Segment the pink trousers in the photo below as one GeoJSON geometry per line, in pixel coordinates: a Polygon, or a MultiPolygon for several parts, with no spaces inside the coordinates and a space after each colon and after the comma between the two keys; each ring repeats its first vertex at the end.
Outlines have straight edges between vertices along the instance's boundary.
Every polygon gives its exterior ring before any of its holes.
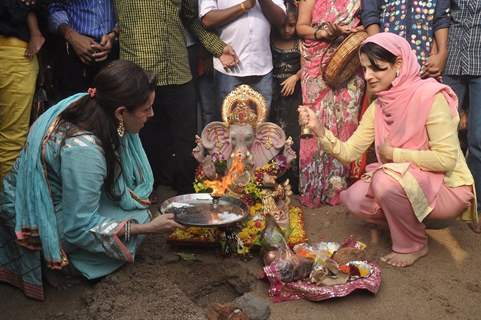
{"type": "MultiPolygon", "coordinates": [[[[427,243],[427,237],[424,224],[418,221],[410,203],[401,185],[393,178],[380,170],[373,175],[371,182],[360,180],[355,183],[349,188],[340,194],[341,202],[346,206],[348,210],[356,216],[376,224],[388,224],[392,241],[392,250],[401,253],[411,253],[421,250],[427,243]],[[368,192],[370,187],[372,188],[370,195],[368,192]]],[[[452,219],[458,216],[468,208],[473,197],[472,186],[464,186],[453,188],[447,187],[443,184],[437,198],[435,208],[425,219],[432,220],[439,220],[452,219]]]]}

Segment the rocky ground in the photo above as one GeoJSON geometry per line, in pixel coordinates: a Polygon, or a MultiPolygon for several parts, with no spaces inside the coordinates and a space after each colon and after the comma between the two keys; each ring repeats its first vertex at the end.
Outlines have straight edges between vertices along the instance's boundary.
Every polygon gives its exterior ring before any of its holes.
{"type": "Polygon", "coordinates": [[[96,283],[82,283],[64,291],[48,288],[45,302],[38,302],[25,298],[21,292],[6,285],[0,283],[1,319],[66,319],[70,320],[147,319],[205,319],[207,307],[217,303],[227,303],[248,292],[251,298],[267,301],[270,308],[270,319],[279,320],[304,319],[357,319],[481,319],[481,237],[473,233],[463,223],[457,222],[446,229],[430,230],[430,254],[415,265],[404,269],[393,268],[379,262],[378,258],[389,250],[390,244],[388,235],[384,234],[376,241],[367,225],[348,216],[343,207],[324,207],[316,210],[305,209],[305,221],[310,241],[328,240],[341,241],[347,236],[352,235],[368,244],[368,257],[381,265],[383,276],[382,288],[376,296],[363,292],[357,292],[348,297],[315,303],[307,301],[286,302],[275,304],[269,301],[266,295],[268,284],[255,278],[261,267],[258,257],[245,262],[237,258],[222,258],[216,249],[198,249],[176,248],[166,245],[164,236],[154,236],[146,240],[133,265],[128,265],[112,275],[96,283]],[[177,253],[185,253],[182,259],[177,253]]]}

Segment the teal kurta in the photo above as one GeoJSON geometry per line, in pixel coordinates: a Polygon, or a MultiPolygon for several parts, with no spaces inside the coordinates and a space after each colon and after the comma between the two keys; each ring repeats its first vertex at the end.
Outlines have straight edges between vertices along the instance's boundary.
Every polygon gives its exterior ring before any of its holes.
{"type": "Polygon", "coordinates": [[[126,261],[133,262],[133,257],[138,239],[133,239],[125,246],[115,235],[114,231],[119,228],[121,222],[133,219],[140,223],[146,223],[149,219],[148,210],[131,210],[127,211],[121,208],[106,196],[103,186],[107,172],[105,158],[102,150],[96,142],[94,136],[86,132],[81,133],[75,137],[65,139],[65,131],[71,128],[67,124],[62,124],[47,143],[45,149],[45,159],[48,166],[48,180],[51,187],[57,219],[61,219],[63,223],[58,223],[59,233],[62,237],[63,246],[66,251],[73,266],[89,279],[97,278],[112,272],[126,261]]]}
{"type": "MultiPolygon", "coordinates": [[[[80,131],[71,123],[54,121],[50,126],[42,147],[42,160],[48,187],[55,213],[57,231],[61,248],[66,254],[68,261],[88,279],[93,279],[104,276],[114,271],[126,262],[133,262],[136,249],[143,237],[132,237],[128,243],[116,234],[123,232],[123,227],[128,220],[134,220],[138,223],[145,223],[151,220],[148,209],[132,208],[125,210],[115,201],[108,198],[104,189],[104,180],[107,173],[106,162],[103,151],[94,135],[85,131],[80,131]]],[[[17,245],[18,231],[15,237],[16,204],[17,178],[20,160],[4,181],[4,191],[0,199],[0,279],[23,289],[26,295],[34,298],[43,299],[43,291],[41,273],[41,242],[35,249],[35,243],[29,242],[30,247],[17,245]]],[[[30,227],[41,234],[42,225],[30,227]]]]}

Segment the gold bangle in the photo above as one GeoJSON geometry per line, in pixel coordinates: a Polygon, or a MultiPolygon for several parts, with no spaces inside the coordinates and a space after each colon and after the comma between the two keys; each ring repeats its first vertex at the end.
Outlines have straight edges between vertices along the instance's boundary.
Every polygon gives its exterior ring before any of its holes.
{"type": "Polygon", "coordinates": [[[240,5],[242,11],[245,12],[247,9],[244,2],[243,1],[240,5]]]}

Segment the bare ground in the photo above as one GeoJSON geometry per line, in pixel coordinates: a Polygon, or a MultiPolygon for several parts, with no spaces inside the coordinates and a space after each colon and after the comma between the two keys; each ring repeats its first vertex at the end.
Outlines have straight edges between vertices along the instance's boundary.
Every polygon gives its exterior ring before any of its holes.
{"type": "MultiPolygon", "coordinates": [[[[262,267],[257,257],[245,262],[237,258],[222,258],[217,250],[176,248],[168,247],[163,236],[155,236],[146,239],[133,265],[126,266],[110,276],[96,283],[84,283],[63,291],[47,288],[46,302],[38,302],[25,298],[21,292],[4,284],[0,284],[0,319],[67,319],[72,320],[95,319],[101,320],[114,319],[204,319],[205,306],[215,302],[228,302],[245,292],[252,291],[262,297],[266,297],[267,283],[255,279],[255,275],[262,267]],[[195,253],[196,261],[180,260],[176,252],[195,253]]],[[[368,256],[382,265],[383,281],[381,289],[376,296],[363,292],[357,292],[348,297],[316,303],[307,301],[285,302],[271,305],[271,319],[278,320],[303,319],[344,319],[481,319],[481,278],[479,270],[481,265],[481,237],[471,232],[467,226],[460,222],[456,222],[446,229],[430,230],[430,253],[413,266],[403,269],[390,267],[378,261],[381,255],[389,252],[390,242],[388,234],[382,234],[377,244],[373,243],[369,227],[361,221],[354,220],[346,214],[344,207],[324,207],[316,210],[305,209],[305,221],[310,241],[328,240],[341,241],[347,236],[352,235],[368,244],[368,256]]]]}

